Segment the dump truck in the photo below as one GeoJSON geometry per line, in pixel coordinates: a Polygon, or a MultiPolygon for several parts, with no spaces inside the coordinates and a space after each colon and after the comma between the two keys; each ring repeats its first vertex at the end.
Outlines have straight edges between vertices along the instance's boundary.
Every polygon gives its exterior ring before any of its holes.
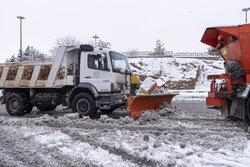
{"type": "Polygon", "coordinates": [[[207,106],[214,106],[219,107],[231,118],[235,118],[245,120],[248,122],[250,121],[250,62],[250,24],[244,24],[244,25],[207,28],[201,40],[201,42],[213,47],[217,49],[220,55],[224,61],[225,73],[218,75],[208,75],[207,79],[211,80],[210,92],[208,94],[206,101],[207,106]]]}
{"type": "Polygon", "coordinates": [[[127,57],[118,52],[108,49],[94,47],[90,45],[75,46],[59,47],[55,56],[54,62],[30,62],[8,63],[0,64],[0,87],[3,91],[2,103],[6,105],[7,112],[13,116],[20,116],[31,112],[34,105],[41,111],[48,111],[53,110],[59,105],[65,106],[82,115],[87,116],[94,117],[98,110],[108,113],[120,107],[126,107],[134,118],[138,119],[143,111],[156,109],[165,102],[170,104],[174,94],[150,95],[136,95],[136,91],[139,87],[139,82],[138,77],[133,75],[128,62],[127,57]]]}

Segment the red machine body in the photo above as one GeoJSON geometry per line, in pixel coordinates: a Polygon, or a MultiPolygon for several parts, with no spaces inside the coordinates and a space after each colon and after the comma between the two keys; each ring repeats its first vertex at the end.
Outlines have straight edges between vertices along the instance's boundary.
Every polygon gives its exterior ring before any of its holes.
{"type": "MultiPolygon", "coordinates": [[[[233,101],[239,97],[244,100],[244,105],[248,96],[248,92],[241,96],[245,89],[248,84],[250,84],[250,24],[246,24],[242,25],[223,27],[219,27],[207,28],[201,40],[201,42],[213,47],[217,48],[219,53],[225,62],[232,61],[238,62],[241,67],[242,75],[236,77],[232,77],[227,73],[219,75],[209,75],[208,79],[212,80],[210,91],[206,100],[207,106],[227,106],[233,104],[233,101]],[[216,79],[222,79],[224,80],[223,84],[216,83],[216,79]]],[[[236,108],[237,108],[237,104],[235,104],[236,108]]],[[[239,110],[235,109],[233,110],[239,110]]]]}

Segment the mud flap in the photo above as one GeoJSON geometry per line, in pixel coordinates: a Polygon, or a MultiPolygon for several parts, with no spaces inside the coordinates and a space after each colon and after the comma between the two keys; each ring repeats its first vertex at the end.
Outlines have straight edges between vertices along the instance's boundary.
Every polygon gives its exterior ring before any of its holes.
{"type": "Polygon", "coordinates": [[[245,119],[245,99],[236,99],[232,100],[232,102],[230,111],[229,115],[240,119],[245,119]]]}
{"type": "Polygon", "coordinates": [[[145,111],[150,110],[154,110],[159,109],[159,108],[165,101],[167,104],[171,104],[172,98],[177,94],[167,94],[165,95],[140,95],[132,97],[129,97],[127,102],[128,106],[127,106],[130,111],[131,114],[134,119],[138,119],[141,115],[142,112],[145,111]]]}
{"type": "Polygon", "coordinates": [[[246,85],[237,90],[236,95],[236,96],[232,101],[232,102],[229,115],[240,119],[245,119],[246,113],[248,113],[250,108],[249,107],[249,99],[250,88],[250,84],[246,85]]]}
{"type": "Polygon", "coordinates": [[[223,116],[228,117],[229,116],[229,112],[226,106],[222,106],[220,109],[222,117],[223,116]]]}

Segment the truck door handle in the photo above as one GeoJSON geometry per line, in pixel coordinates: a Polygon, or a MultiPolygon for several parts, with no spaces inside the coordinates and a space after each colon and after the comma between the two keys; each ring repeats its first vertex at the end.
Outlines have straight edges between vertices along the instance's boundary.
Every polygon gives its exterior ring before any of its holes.
{"type": "Polygon", "coordinates": [[[85,78],[92,78],[90,76],[86,76],[85,78]]]}

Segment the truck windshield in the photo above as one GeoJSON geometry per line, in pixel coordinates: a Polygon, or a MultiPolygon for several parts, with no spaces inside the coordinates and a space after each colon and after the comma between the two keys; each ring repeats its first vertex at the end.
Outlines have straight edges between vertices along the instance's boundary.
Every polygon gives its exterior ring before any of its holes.
{"type": "Polygon", "coordinates": [[[125,70],[123,71],[127,70],[130,71],[129,64],[127,59],[128,58],[123,55],[115,52],[110,52],[111,61],[113,70],[115,72],[121,72],[121,70],[125,70]]]}

